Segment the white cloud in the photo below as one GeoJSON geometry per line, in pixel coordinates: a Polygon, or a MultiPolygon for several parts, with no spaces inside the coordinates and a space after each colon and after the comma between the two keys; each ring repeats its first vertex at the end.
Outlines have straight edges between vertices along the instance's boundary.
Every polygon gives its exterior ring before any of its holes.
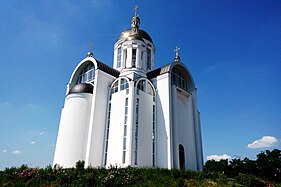
{"type": "Polygon", "coordinates": [[[229,161],[231,158],[232,157],[226,154],[222,154],[224,155],[213,155],[207,156],[207,160],[212,160],[219,161],[223,159],[224,160],[228,159],[229,161]]]}
{"type": "Polygon", "coordinates": [[[3,154],[9,152],[5,149],[0,152],[3,153],[3,154]]]}
{"type": "Polygon", "coordinates": [[[31,142],[29,143],[33,145],[37,143],[35,141],[31,141],[31,142]]]}
{"type": "Polygon", "coordinates": [[[256,140],[252,143],[248,144],[248,148],[260,148],[271,147],[276,145],[278,141],[278,139],[272,136],[264,136],[260,139],[256,140]]]}
{"type": "Polygon", "coordinates": [[[21,154],[22,152],[18,150],[15,150],[11,153],[14,154],[21,154]]]}
{"type": "Polygon", "coordinates": [[[47,133],[45,131],[41,131],[39,134],[39,136],[45,135],[47,133]]]}

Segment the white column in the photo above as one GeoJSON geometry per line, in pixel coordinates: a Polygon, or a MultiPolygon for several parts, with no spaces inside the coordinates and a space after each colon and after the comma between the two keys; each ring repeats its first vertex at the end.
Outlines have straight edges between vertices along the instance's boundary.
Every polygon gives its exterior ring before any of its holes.
{"type": "MultiPolygon", "coordinates": [[[[166,146],[168,146],[167,151],[168,149],[168,169],[172,169],[174,167],[173,164],[173,135],[172,128],[173,120],[171,116],[172,115],[170,115],[169,122],[168,121],[169,125],[167,135],[169,136],[168,139],[168,143],[167,141],[168,145],[166,146]]],[[[172,92],[171,79],[169,75],[168,79],[169,95],[169,114],[171,114],[172,114],[172,94],[171,94],[172,92]]]]}
{"type": "Polygon", "coordinates": [[[136,53],[136,68],[141,68],[142,67],[141,60],[141,49],[139,45],[138,45],[136,53]]]}
{"type": "Polygon", "coordinates": [[[127,68],[131,68],[132,66],[132,45],[130,45],[129,47],[128,45],[127,52],[127,57],[126,66],[127,68]]]}
{"type": "Polygon", "coordinates": [[[135,113],[134,109],[135,103],[135,91],[134,82],[133,80],[130,84],[129,91],[129,99],[128,103],[129,111],[128,109],[127,130],[127,142],[128,148],[127,146],[126,158],[128,155],[128,158],[126,162],[129,165],[134,165],[134,148],[133,150],[134,142],[134,119],[135,113]]]}

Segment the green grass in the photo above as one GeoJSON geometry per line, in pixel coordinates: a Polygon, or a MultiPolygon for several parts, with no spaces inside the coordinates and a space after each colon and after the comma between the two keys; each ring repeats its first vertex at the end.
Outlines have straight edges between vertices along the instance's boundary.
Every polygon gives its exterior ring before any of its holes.
{"type": "MultiPolygon", "coordinates": [[[[92,168],[90,167],[85,169],[81,166],[77,165],[76,168],[65,169],[58,167],[53,168],[49,166],[45,168],[30,168],[25,165],[18,168],[13,167],[11,168],[7,168],[3,171],[0,171],[0,186],[161,186],[170,186],[168,187],[178,186],[197,187],[195,186],[222,187],[263,186],[266,186],[263,181],[251,175],[240,174],[236,177],[232,179],[228,178],[222,173],[209,172],[209,173],[172,169],[173,170],[154,168],[156,169],[148,168],[134,168],[136,167],[118,168],[114,166],[107,168],[92,168]]],[[[275,184],[275,186],[280,186],[280,184],[275,184]]]]}

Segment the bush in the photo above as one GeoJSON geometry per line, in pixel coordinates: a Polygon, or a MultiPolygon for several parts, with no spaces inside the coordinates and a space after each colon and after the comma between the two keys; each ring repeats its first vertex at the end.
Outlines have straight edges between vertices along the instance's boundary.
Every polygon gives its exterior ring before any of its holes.
{"type": "MultiPolygon", "coordinates": [[[[266,186],[267,183],[252,175],[241,174],[241,173],[234,178],[228,178],[227,175],[222,172],[214,172],[208,171],[198,172],[185,170],[152,168],[138,168],[134,167],[120,168],[116,166],[111,166],[108,168],[94,168],[92,167],[84,168],[84,161],[78,161],[76,164],[76,168],[72,168],[64,169],[57,165],[52,168],[50,165],[45,168],[29,168],[26,164],[16,169],[15,167],[7,168],[3,171],[0,171],[0,186],[172,186],[214,186],[218,187],[223,186],[231,187],[252,186],[266,186]]],[[[280,184],[275,184],[275,186],[280,186],[280,184]]]]}

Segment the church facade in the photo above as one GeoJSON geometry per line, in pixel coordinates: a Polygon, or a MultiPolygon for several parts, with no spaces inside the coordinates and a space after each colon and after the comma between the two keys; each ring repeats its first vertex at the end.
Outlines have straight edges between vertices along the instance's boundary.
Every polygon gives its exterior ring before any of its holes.
{"type": "Polygon", "coordinates": [[[114,57],[113,68],[96,59],[91,52],[78,64],[71,76],[67,88],[64,106],[62,110],[53,164],[58,164],[63,167],[75,167],[77,160],[85,160],[85,166],[104,167],[115,165],[122,167],[130,166],[143,167],[174,168],[182,168],[196,170],[202,170],[203,164],[202,141],[200,123],[200,116],[197,105],[197,90],[190,72],[186,66],[182,63],[177,50],[175,60],[165,66],[154,69],[155,46],[149,34],[139,28],[140,18],[136,15],[132,18],[132,24],[131,28],[122,32],[114,46],[114,57]]]}

